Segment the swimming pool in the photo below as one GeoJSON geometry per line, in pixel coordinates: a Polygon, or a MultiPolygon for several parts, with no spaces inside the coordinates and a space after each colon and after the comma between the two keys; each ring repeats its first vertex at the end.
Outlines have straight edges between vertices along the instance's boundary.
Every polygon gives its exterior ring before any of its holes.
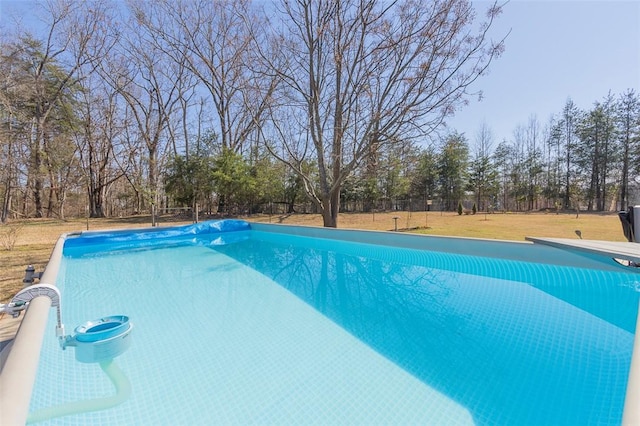
{"type": "MultiPolygon", "coordinates": [[[[316,230],[251,224],[250,229],[209,233],[182,232],[190,227],[142,233],[89,234],[68,238],[56,282],[62,294],[64,322],[70,327],[111,314],[127,314],[135,325],[131,348],[115,360],[131,384],[131,396],[115,408],[47,420],[46,424],[334,424],[620,424],[634,337],[640,284],[638,275],[594,257],[528,244],[430,238],[381,233],[316,230]]],[[[29,411],[113,393],[111,384],[95,364],[77,363],[72,350],[61,350],[52,331],[56,313],[51,312],[29,411]]]]}

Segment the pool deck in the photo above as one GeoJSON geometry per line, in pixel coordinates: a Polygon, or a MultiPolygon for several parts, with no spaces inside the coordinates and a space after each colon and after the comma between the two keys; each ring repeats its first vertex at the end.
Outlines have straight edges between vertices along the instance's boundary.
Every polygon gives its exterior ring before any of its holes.
{"type": "Polygon", "coordinates": [[[582,251],[629,261],[640,264],[640,244],[628,242],[617,242],[594,240],[571,239],[557,238],[549,238],[527,237],[525,239],[534,243],[547,245],[563,249],[569,249],[582,251]]]}

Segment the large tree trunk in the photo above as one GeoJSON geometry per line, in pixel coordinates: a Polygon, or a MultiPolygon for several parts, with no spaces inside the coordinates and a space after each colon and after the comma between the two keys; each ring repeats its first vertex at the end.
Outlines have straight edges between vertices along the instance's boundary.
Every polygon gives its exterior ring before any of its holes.
{"type": "Polygon", "coordinates": [[[4,223],[8,220],[9,212],[11,207],[12,195],[11,179],[8,177],[6,185],[6,189],[3,201],[2,210],[0,214],[0,223],[4,223]]]}
{"type": "Polygon", "coordinates": [[[148,150],[149,158],[148,181],[152,196],[151,203],[157,205],[158,203],[158,191],[157,166],[158,162],[157,159],[157,155],[158,137],[155,137],[153,143],[148,144],[148,150]]]}
{"type": "Polygon", "coordinates": [[[41,196],[43,184],[42,182],[42,178],[36,175],[33,190],[34,201],[35,211],[35,217],[40,218],[44,217],[42,202],[42,198],[41,196]]]}
{"type": "Polygon", "coordinates": [[[60,195],[58,200],[59,212],[59,217],[61,220],[65,220],[65,208],[66,196],[67,194],[66,189],[63,189],[60,195]]]}
{"type": "Polygon", "coordinates": [[[89,192],[90,216],[92,218],[101,218],[105,217],[104,209],[103,204],[103,191],[101,187],[97,187],[89,192]]]}
{"type": "Polygon", "coordinates": [[[323,198],[321,206],[322,211],[323,223],[323,227],[328,227],[337,228],[339,210],[340,198],[340,193],[339,188],[332,191],[328,196],[323,198]]]}
{"type": "Polygon", "coordinates": [[[323,226],[326,227],[338,228],[338,218],[340,207],[340,199],[339,194],[332,194],[326,202],[323,202],[322,210],[323,216],[323,226]]]}
{"type": "Polygon", "coordinates": [[[37,138],[35,147],[33,148],[32,157],[31,172],[33,175],[34,184],[32,190],[34,200],[35,212],[35,218],[42,218],[43,216],[42,196],[43,180],[40,171],[42,164],[42,159],[40,149],[40,130],[38,130],[36,138],[37,138]]]}
{"type": "MultiPolygon", "coordinates": [[[[7,221],[11,208],[13,187],[12,189],[13,179],[14,162],[13,153],[13,143],[11,139],[8,142],[7,149],[8,157],[6,160],[7,165],[5,179],[5,191],[2,203],[2,209],[0,213],[0,223],[4,223],[7,221]]],[[[9,131],[12,131],[11,121],[9,123],[9,131]]]]}
{"type": "Polygon", "coordinates": [[[48,192],[48,197],[46,211],[46,217],[49,218],[52,216],[54,209],[54,203],[55,189],[51,186],[50,185],[48,192]]]}
{"type": "Polygon", "coordinates": [[[335,216],[332,215],[332,211],[331,206],[329,206],[324,203],[323,204],[322,216],[323,218],[323,225],[324,227],[328,227],[337,228],[337,215],[335,216]]]}

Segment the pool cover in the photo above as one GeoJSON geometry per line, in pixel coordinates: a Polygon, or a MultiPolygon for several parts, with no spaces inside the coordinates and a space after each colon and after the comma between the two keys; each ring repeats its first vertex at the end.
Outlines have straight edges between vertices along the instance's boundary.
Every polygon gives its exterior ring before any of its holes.
{"type": "Polygon", "coordinates": [[[77,235],[70,234],[66,239],[64,245],[65,254],[69,254],[75,248],[82,247],[86,254],[89,245],[102,248],[108,244],[110,251],[134,246],[139,247],[146,247],[159,245],[163,246],[170,242],[178,242],[193,241],[195,237],[211,236],[206,239],[211,245],[222,245],[246,238],[243,232],[238,233],[238,231],[250,231],[250,226],[248,222],[240,220],[216,220],[186,225],[162,228],[144,229],[144,233],[134,229],[124,230],[83,232],[77,235]]]}

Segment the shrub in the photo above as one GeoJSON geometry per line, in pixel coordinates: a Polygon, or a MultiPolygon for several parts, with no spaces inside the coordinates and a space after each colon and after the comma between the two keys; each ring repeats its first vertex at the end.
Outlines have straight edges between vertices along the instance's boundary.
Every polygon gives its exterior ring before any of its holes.
{"type": "Polygon", "coordinates": [[[19,234],[23,226],[16,226],[2,225],[0,228],[0,244],[5,250],[9,251],[13,250],[19,234]]]}
{"type": "Polygon", "coordinates": [[[475,202],[472,207],[472,213],[474,216],[477,212],[477,207],[475,202]]]}
{"type": "Polygon", "coordinates": [[[462,215],[463,213],[463,207],[461,202],[459,202],[457,210],[458,211],[458,215],[462,215]]]}

